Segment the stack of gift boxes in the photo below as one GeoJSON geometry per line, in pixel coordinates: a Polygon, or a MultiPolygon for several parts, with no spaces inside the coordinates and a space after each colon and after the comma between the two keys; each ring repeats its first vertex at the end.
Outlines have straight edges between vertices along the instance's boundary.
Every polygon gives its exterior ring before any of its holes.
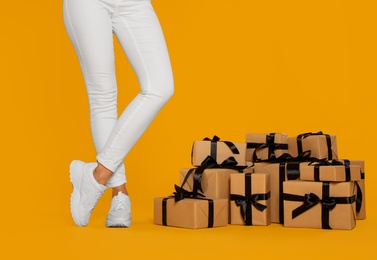
{"type": "Polygon", "coordinates": [[[154,224],[197,229],[230,225],[261,225],[266,226],[271,223],[280,223],[287,227],[298,227],[332,229],[354,229],[357,220],[365,219],[365,194],[364,161],[358,160],[339,159],[336,136],[320,132],[301,134],[292,138],[283,133],[246,134],[246,142],[238,143],[220,140],[217,136],[193,142],[191,156],[193,168],[180,169],[180,186],[175,185],[175,191],[171,196],[154,199],[154,224]]]}

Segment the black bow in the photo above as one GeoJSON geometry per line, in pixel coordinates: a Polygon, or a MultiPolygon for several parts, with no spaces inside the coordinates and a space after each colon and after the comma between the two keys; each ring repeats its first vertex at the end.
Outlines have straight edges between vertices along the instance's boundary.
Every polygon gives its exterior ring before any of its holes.
{"type": "Polygon", "coordinates": [[[205,197],[203,194],[198,193],[194,192],[190,192],[177,185],[175,185],[175,189],[176,191],[172,194],[174,194],[175,202],[177,202],[181,200],[186,198],[190,198],[205,197]]]}
{"type": "Polygon", "coordinates": [[[302,205],[294,210],[293,209],[292,215],[292,219],[293,219],[300,215],[311,208],[317,204],[321,202],[323,206],[327,209],[331,210],[335,207],[337,203],[336,199],[332,197],[328,197],[324,199],[321,200],[316,194],[312,193],[308,194],[305,194],[304,197],[303,205],[302,205]]]}
{"type": "Polygon", "coordinates": [[[240,206],[241,214],[246,224],[248,224],[247,215],[247,208],[251,206],[252,205],[258,210],[262,212],[263,211],[268,207],[256,201],[261,200],[267,200],[270,196],[270,192],[269,192],[265,194],[254,194],[250,196],[246,197],[241,195],[235,194],[231,194],[230,196],[230,200],[234,200],[235,201],[237,206],[240,206]]]}

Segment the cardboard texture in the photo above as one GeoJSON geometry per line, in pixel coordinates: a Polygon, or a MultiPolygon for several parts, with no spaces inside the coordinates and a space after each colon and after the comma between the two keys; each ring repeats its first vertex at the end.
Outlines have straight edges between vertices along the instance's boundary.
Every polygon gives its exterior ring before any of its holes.
{"type": "MultiPolygon", "coordinates": [[[[203,190],[203,194],[208,198],[215,199],[229,199],[230,174],[239,172],[237,170],[229,169],[216,168],[214,169],[207,169],[203,172],[201,180],[201,186],[203,190]]],[[[182,186],[185,190],[192,191],[194,184],[194,171],[188,178],[186,183],[182,186]]],[[[185,168],[180,170],[180,183],[182,183],[187,173],[191,169],[185,168]]]]}
{"type": "MultiPolygon", "coordinates": [[[[236,160],[238,162],[237,166],[246,166],[246,143],[233,143],[237,148],[240,154],[234,154],[230,148],[222,141],[216,141],[216,155],[214,159],[220,164],[229,157],[233,156],[236,160]]],[[[211,141],[194,141],[192,149],[192,166],[200,166],[203,161],[209,155],[211,155],[211,141]]]]}
{"type": "MultiPolygon", "coordinates": [[[[335,135],[329,135],[331,140],[331,154],[332,158],[329,158],[328,153],[328,149],[326,137],[325,135],[312,135],[302,139],[302,148],[303,152],[310,150],[311,152],[311,156],[320,159],[338,159],[337,139],[335,135]]],[[[288,153],[295,157],[299,155],[297,143],[297,137],[288,137],[288,153]]]]}
{"type": "Polygon", "coordinates": [[[358,212],[356,212],[356,218],[357,220],[361,220],[366,219],[366,202],[365,183],[365,164],[364,160],[350,160],[338,159],[343,162],[347,161],[351,164],[350,165],[359,165],[362,173],[362,179],[358,181],[357,182],[361,190],[362,197],[362,201],[360,211],[358,212]]]}
{"type": "Polygon", "coordinates": [[[243,173],[254,173],[255,172],[253,167],[250,166],[246,168],[243,170],[243,173]]]}
{"type": "MultiPolygon", "coordinates": [[[[280,193],[282,193],[282,189],[280,192],[280,187],[282,187],[282,181],[280,184],[280,163],[254,163],[253,167],[255,172],[262,173],[270,173],[270,183],[271,195],[270,199],[271,213],[271,222],[276,223],[280,223],[280,204],[283,204],[280,201],[280,193]]],[[[283,181],[287,180],[287,167],[288,163],[285,163],[284,171],[285,171],[284,177],[283,181]]],[[[301,168],[303,164],[308,166],[309,162],[301,162],[298,167],[301,168]]]]}
{"type": "MultiPolygon", "coordinates": [[[[314,228],[322,228],[322,206],[321,202],[306,211],[292,220],[292,211],[304,204],[300,201],[292,201],[284,200],[284,227],[291,227],[314,228]]],[[[336,204],[334,208],[329,211],[329,226],[333,229],[341,229],[350,230],[354,228],[356,224],[355,205],[355,201],[351,204],[336,204]]],[[[306,194],[313,193],[317,195],[321,200],[322,197],[323,182],[303,181],[287,181],[283,183],[284,194],[291,194],[303,196],[306,194]]],[[[356,187],[354,182],[329,182],[329,197],[350,197],[356,195],[356,187]]]]}
{"type": "MultiPolygon", "coordinates": [[[[193,199],[185,199],[175,202],[174,198],[169,198],[166,202],[166,222],[167,226],[195,229],[204,228],[208,228],[209,209],[207,200],[193,199]]],[[[227,199],[214,199],[213,226],[214,227],[226,226],[228,224],[229,204],[227,199]]],[[[163,225],[163,210],[162,206],[164,198],[154,198],[154,223],[158,225],[163,225]]]]}
{"type": "MultiPolygon", "coordinates": [[[[265,173],[252,173],[251,176],[251,194],[265,194],[270,192],[270,175],[265,173]]],[[[254,206],[251,206],[252,212],[252,225],[261,225],[265,226],[271,224],[270,203],[270,199],[265,200],[258,200],[257,202],[268,207],[262,211],[257,210],[254,206]]],[[[231,174],[230,190],[231,194],[236,194],[240,195],[245,196],[245,174],[231,174]]],[[[245,222],[241,215],[240,206],[237,206],[235,201],[230,201],[230,224],[236,224],[245,225],[245,222]]]]}
{"type": "MultiPolygon", "coordinates": [[[[250,134],[246,134],[246,143],[256,143],[265,144],[266,142],[266,136],[270,134],[268,133],[264,133],[260,134],[248,133],[250,134]]],[[[275,133],[274,138],[274,144],[288,144],[288,135],[284,133],[275,133]]],[[[264,148],[262,148],[257,150],[256,154],[258,158],[262,160],[266,160],[269,159],[268,147],[264,148]]],[[[253,160],[253,154],[255,150],[255,148],[247,148],[246,153],[246,159],[247,165],[250,165],[253,160]]],[[[275,149],[274,152],[276,157],[280,157],[283,153],[287,153],[288,149],[275,149]]]]}
{"type": "MultiPolygon", "coordinates": [[[[346,166],[342,165],[320,165],[313,164],[309,165],[303,166],[300,169],[300,180],[317,181],[334,181],[339,182],[347,180],[346,175],[346,166]],[[316,174],[316,167],[318,172],[317,178],[315,178],[316,174]]],[[[361,180],[361,173],[360,166],[356,165],[349,165],[349,167],[350,180],[347,181],[352,181],[361,180]]]]}

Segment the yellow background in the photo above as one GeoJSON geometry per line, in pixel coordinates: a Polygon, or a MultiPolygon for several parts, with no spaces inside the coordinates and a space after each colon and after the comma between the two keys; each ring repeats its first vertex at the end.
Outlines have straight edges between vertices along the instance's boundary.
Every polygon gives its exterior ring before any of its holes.
{"type": "MultiPolygon", "coordinates": [[[[61,0],[2,1],[0,18],[1,34],[1,143],[1,237],[0,250],[3,259],[99,259],[120,257],[116,259],[214,259],[235,257],[269,259],[281,257],[316,259],[320,257],[339,259],[376,259],[375,242],[377,211],[375,205],[377,176],[376,153],[376,45],[376,1],[353,1],[329,0],[321,1],[187,0],[151,0],[162,25],[171,58],[175,82],[175,94],[125,160],[127,169],[128,186],[133,202],[133,227],[129,229],[108,229],[104,227],[111,196],[110,190],[105,193],[93,213],[88,228],[79,228],[74,225],[69,212],[69,198],[71,191],[68,169],[71,159],[94,161],[95,152],[90,133],[88,104],[84,84],[76,55],[63,26],[61,0]],[[179,179],[179,168],[190,167],[191,144],[194,140],[217,135],[225,140],[244,141],[246,132],[285,132],[291,135],[320,130],[326,133],[337,134],[339,158],[362,159],[366,161],[367,220],[359,221],[353,231],[299,229],[285,228],[278,224],[265,227],[230,226],[216,229],[188,230],[153,225],[153,197],[170,195],[179,179]]],[[[119,45],[115,40],[117,77],[119,88],[119,108],[121,112],[138,91],[138,81],[119,45]]]]}

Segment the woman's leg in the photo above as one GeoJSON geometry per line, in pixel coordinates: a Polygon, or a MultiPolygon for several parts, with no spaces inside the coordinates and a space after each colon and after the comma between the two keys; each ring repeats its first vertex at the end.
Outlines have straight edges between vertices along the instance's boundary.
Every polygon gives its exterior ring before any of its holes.
{"type": "MultiPolygon", "coordinates": [[[[114,10],[116,6],[105,5],[107,0],[64,0],[63,7],[64,23],[68,34],[78,56],[87,91],[90,111],[90,125],[93,139],[97,154],[102,151],[110,134],[114,127],[118,119],[117,108],[117,85],[116,81],[112,23],[111,14],[114,10]]],[[[96,178],[100,183],[112,187],[124,186],[126,182],[124,163],[121,163],[117,169],[113,169],[114,174],[112,174],[107,178],[105,184],[96,178]]]]}
{"type": "Polygon", "coordinates": [[[110,135],[103,150],[97,156],[97,161],[105,167],[110,172],[116,170],[123,162],[125,157],[150,124],[160,110],[173,94],[174,90],[173,85],[173,77],[169,55],[162,30],[160,24],[150,0],[141,0],[137,1],[123,0],[118,0],[116,6],[115,11],[112,15],[112,23],[113,29],[137,76],[140,85],[141,91],[133,100],[122,113],[110,135]]]}

